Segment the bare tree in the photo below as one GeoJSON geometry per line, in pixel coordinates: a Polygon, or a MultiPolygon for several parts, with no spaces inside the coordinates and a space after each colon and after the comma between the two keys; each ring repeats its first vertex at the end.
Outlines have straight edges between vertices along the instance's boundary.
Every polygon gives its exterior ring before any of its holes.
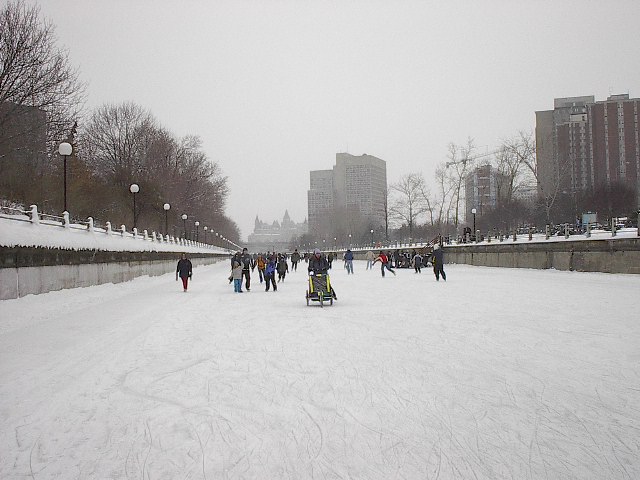
{"type": "Polygon", "coordinates": [[[441,163],[436,169],[435,176],[438,190],[437,197],[437,206],[436,223],[439,225],[449,222],[450,218],[452,201],[455,182],[451,181],[450,175],[445,163],[441,163]]]}
{"type": "Polygon", "coordinates": [[[450,178],[452,190],[451,202],[454,212],[454,224],[457,230],[459,222],[459,208],[461,199],[460,195],[464,182],[465,178],[474,159],[473,154],[475,147],[474,140],[469,137],[465,146],[458,146],[453,143],[449,144],[449,160],[446,164],[446,168],[451,167],[452,171],[450,178]]]}
{"type": "MultiPolygon", "coordinates": [[[[56,46],[55,28],[50,22],[40,19],[40,10],[37,6],[28,7],[23,0],[9,1],[0,11],[0,107],[0,132],[8,132],[7,124],[28,124],[32,130],[46,129],[48,142],[50,149],[61,140],[77,118],[84,100],[85,85],[79,81],[77,71],[71,65],[66,51],[56,46]],[[31,115],[28,107],[43,111],[47,114],[42,117],[44,125],[34,125],[32,120],[24,121],[26,115],[31,115]]],[[[5,138],[0,133],[0,143],[16,139],[5,138]]],[[[28,129],[23,131],[24,136],[29,137],[33,132],[28,129]]]]}
{"type": "Polygon", "coordinates": [[[546,176],[543,182],[537,161],[536,150],[536,145],[533,133],[520,131],[518,135],[504,142],[503,147],[515,160],[525,165],[535,178],[538,190],[539,198],[544,211],[547,224],[551,222],[551,212],[562,191],[562,188],[570,171],[571,166],[569,161],[560,161],[556,158],[550,169],[551,174],[546,176]]]}
{"type": "Polygon", "coordinates": [[[389,210],[392,217],[408,225],[410,237],[413,237],[413,229],[419,216],[423,214],[427,211],[427,207],[424,195],[426,189],[424,179],[420,173],[411,173],[404,176],[396,183],[390,186],[397,195],[389,210]]]}

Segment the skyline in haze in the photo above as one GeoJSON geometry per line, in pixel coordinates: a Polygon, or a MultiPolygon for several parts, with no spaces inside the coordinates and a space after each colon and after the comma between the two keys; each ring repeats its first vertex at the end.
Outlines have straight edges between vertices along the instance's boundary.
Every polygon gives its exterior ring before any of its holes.
{"type": "Polygon", "coordinates": [[[226,212],[239,225],[243,240],[252,232],[256,215],[266,223],[281,219],[286,209],[296,223],[306,219],[310,170],[331,169],[337,152],[373,155],[386,161],[390,184],[410,172],[421,172],[431,185],[436,166],[446,160],[448,143],[462,144],[473,137],[479,153],[492,150],[503,139],[535,128],[535,111],[553,109],[553,98],[593,94],[599,101],[616,92],[640,96],[640,67],[635,60],[640,42],[636,31],[640,2],[622,1],[588,4],[582,1],[550,2],[392,2],[196,1],[79,2],[72,0],[37,1],[43,16],[55,25],[60,45],[68,49],[71,62],[78,67],[81,79],[88,81],[88,111],[106,103],[133,102],[150,111],[163,126],[177,135],[198,134],[209,158],[220,166],[231,187],[226,212]]]}

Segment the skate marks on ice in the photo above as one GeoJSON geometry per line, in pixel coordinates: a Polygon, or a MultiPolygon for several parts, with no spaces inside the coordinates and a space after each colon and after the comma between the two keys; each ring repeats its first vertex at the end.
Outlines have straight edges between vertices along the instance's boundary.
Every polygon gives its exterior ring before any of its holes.
{"type": "MultiPolygon", "coordinates": [[[[562,314],[564,302],[581,305],[576,299],[602,291],[599,277],[576,275],[576,291],[549,286],[549,278],[567,279],[558,272],[518,272],[518,282],[498,270],[448,266],[448,283],[400,270],[392,282],[381,282],[379,272],[358,269],[353,276],[336,270],[331,274],[340,300],[333,307],[315,308],[305,306],[306,277],[300,272],[289,275],[276,293],[261,291],[255,281],[251,292],[236,296],[226,283],[226,270],[220,266],[198,268],[186,295],[169,278],[131,284],[129,293],[108,287],[103,304],[95,296],[92,312],[113,312],[112,301],[125,306],[113,314],[101,314],[87,324],[88,310],[65,309],[64,317],[47,319],[50,329],[43,338],[16,326],[0,340],[23,346],[25,358],[2,356],[2,385],[0,389],[2,420],[0,451],[10,462],[0,465],[0,478],[371,478],[488,478],[636,478],[639,474],[639,404],[637,354],[638,326],[622,317],[609,322],[562,314]],[[547,308],[541,309],[532,296],[517,293],[524,283],[544,297],[547,308]],[[499,295],[487,285],[500,285],[499,295]]],[[[622,298],[630,297],[639,285],[615,276],[607,277],[622,298]]]]}

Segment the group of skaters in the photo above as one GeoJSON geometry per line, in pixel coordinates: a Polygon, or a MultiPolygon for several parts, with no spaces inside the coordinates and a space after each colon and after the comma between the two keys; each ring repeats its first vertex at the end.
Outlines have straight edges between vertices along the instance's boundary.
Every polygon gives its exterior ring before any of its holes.
{"type": "MultiPolygon", "coordinates": [[[[257,271],[260,284],[265,284],[265,291],[277,291],[277,283],[284,282],[287,274],[291,271],[297,271],[298,264],[303,260],[308,264],[308,272],[326,274],[332,267],[337,255],[331,252],[325,256],[316,248],[313,253],[300,254],[296,248],[290,256],[285,253],[272,252],[252,254],[248,253],[247,247],[231,256],[231,273],[228,279],[234,286],[234,292],[239,293],[251,290],[251,273],[257,271]]],[[[366,269],[371,269],[379,262],[381,266],[381,274],[384,278],[386,270],[395,276],[394,263],[396,269],[409,265],[414,268],[415,273],[421,273],[421,268],[431,262],[436,280],[442,279],[446,282],[446,275],[443,268],[444,262],[443,250],[437,243],[431,254],[424,256],[414,249],[411,253],[398,251],[394,253],[381,250],[377,255],[371,250],[366,253],[365,258],[367,262],[366,269]]],[[[180,278],[183,284],[183,292],[187,291],[189,281],[193,275],[191,262],[183,252],[178,263],[176,271],[176,281],[180,278]]],[[[344,266],[348,274],[353,274],[354,253],[348,248],[343,256],[344,266]]]]}
{"type": "Polygon", "coordinates": [[[277,291],[277,283],[284,282],[287,274],[290,272],[289,263],[289,259],[291,262],[291,271],[297,271],[297,267],[301,257],[297,249],[289,256],[285,253],[272,252],[252,254],[248,253],[247,248],[243,248],[242,252],[238,251],[231,257],[231,274],[229,278],[229,283],[234,283],[234,292],[243,293],[242,285],[244,279],[244,287],[246,291],[250,291],[251,283],[251,273],[257,269],[260,284],[265,283],[265,291],[277,291]]]}

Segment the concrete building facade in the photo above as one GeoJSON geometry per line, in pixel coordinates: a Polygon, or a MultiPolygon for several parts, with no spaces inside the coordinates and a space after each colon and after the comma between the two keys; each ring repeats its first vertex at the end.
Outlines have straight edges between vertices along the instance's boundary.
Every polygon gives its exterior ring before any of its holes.
{"type": "Polygon", "coordinates": [[[310,171],[310,188],[308,192],[308,215],[310,228],[313,229],[314,225],[319,225],[322,216],[333,214],[337,208],[342,208],[345,212],[356,211],[364,217],[378,224],[385,207],[387,189],[386,162],[374,156],[365,154],[359,156],[355,156],[348,153],[336,153],[336,163],[332,170],[310,171]]]}
{"type": "Polygon", "coordinates": [[[554,100],[554,110],[536,112],[536,146],[539,186],[541,195],[555,191],[579,192],[618,185],[623,185],[636,192],[637,201],[640,206],[640,147],[638,121],[640,99],[631,99],[628,94],[610,96],[604,101],[596,101],[594,96],[558,98],[554,100]]]}

